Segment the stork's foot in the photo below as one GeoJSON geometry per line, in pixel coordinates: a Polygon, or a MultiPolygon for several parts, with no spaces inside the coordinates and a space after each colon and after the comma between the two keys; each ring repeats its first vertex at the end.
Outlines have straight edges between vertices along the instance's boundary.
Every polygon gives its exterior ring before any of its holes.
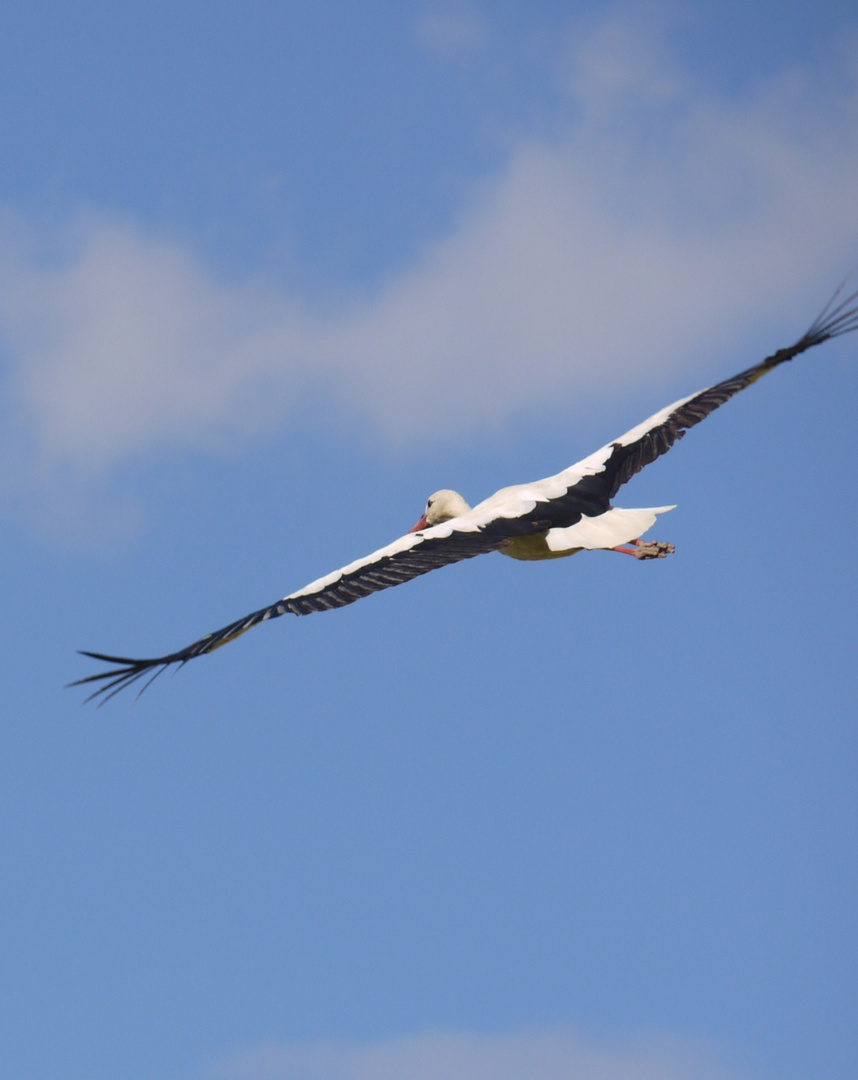
{"type": "Polygon", "coordinates": [[[675,545],[666,542],[650,541],[644,542],[638,541],[635,548],[635,558],[642,559],[664,558],[669,554],[675,553],[675,545]]]}
{"type": "Polygon", "coordinates": [[[663,558],[675,552],[675,546],[670,543],[654,541],[644,541],[639,539],[631,542],[633,546],[618,546],[611,550],[631,555],[638,559],[645,560],[650,559],[663,558]]]}

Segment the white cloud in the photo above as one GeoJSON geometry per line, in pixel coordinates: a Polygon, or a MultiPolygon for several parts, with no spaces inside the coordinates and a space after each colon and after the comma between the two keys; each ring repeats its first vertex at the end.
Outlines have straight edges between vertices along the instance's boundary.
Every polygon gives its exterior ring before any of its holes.
{"type": "Polygon", "coordinates": [[[561,407],[566,416],[594,395],[632,392],[642,383],[686,370],[688,391],[702,379],[693,369],[765,322],[777,328],[776,346],[803,329],[858,251],[858,97],[853,74],[823,93],[795,73],[761,89],[752,100],[721,100],[694,88],[665,51],[662,38],[627,16],[604,23],[565,54],[563,78],[578,108],[562,133],[513,145],[503,172],[476,188],[452,232],[368,296],[355,296],[332,315],[330,302],[311,305],[261,279],[234,285],[217,280],[187,245],[151,235],[133,223],[83,216],[62,240],[62,254],[46,260],[10,213],[0,228],[0,340],[5,354],[3,471],[5,487],[86,483],[120,464],[176,448],[204,449],[286,425],[305,392],[323,387],[330,400],[362,414],[381,434],[397,440],[466,436],[530,408],[561,407]]]}
{"type": "Polygon", "coordinates": [[[208,1070],[212,1080],[641,1080],[729,1080],[738,1076],[723,1064],[723,1056],[710,1045],[665,1035],[652,1035],[612,1045],[598,1045],[565,1031],[497,1035],[433,1034],[362,1045],[321,1044],[301,1046],[264,1045],[239,1052],[208,1070]]]}
{"type": "Polygon", "coordinates": [[[565,65],[561,65],[560,83],[577,101],[587,117],[610,121],[617,109],[640,103],[661,104],[677,100],[689,90],[688,79],[669,49],[665,35],[666,11],[661,3],[616,6],[613,14],[605,18],[603,11],[588,33],[571,36],[565,65]]]}
{"type": "Polygon", "coordinates": [[[418,39],[428,51],[447,61],[467,59],[484,46],[488,39],[488,28],[484,20],[469,4],[461,3],[448,3],[441,7],[430,7],[419,17],[416,28],[418,39]]]}

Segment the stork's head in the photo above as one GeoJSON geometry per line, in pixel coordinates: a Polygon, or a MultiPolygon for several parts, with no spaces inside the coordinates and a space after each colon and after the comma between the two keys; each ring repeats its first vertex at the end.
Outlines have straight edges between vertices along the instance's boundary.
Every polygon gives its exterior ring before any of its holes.
{"type": "Polygon", "coordinates": [[[471,509],[465,499],[457,492],[445,489],[436,492],[428,498],[423,517],[408,531],[416,532],[452,519],[465,513],[471,509]]]}

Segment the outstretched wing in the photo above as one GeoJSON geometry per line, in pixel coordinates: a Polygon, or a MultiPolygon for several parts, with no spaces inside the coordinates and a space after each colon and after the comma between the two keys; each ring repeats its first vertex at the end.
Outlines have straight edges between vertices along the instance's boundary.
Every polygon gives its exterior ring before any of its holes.
{"type": "Polygon", "coordinates": [[[668,451],[686,432],[735,395],[781,364],[817,345],[858,328],[858,290],[837,303],[843,289],[842,285],[806,333],[791,346],[779,350],[756,365],[741,373],[668,406],[609,444],[551,480],[564,482],[566,493],[559,501],[591,501],[605,509],[620,487],[646,466],[668,451]]]}
{"type": "Polygon", "coordinates": [[[458,518],[450,522],[415,533],[409,533],[393,543],[316,581],[270,605],[248,615],[204,637],[179,651],[155,658],[130,658],[81,650],[82,655],[117,666],[105,671],[71,682],[70,686],[101,683],[85,701],[101,697],[102,704],[127,686],[148,675],[140,693],[166,668],[175,664],[182,665],[193,658],[213,651],[240,636],[258,624],[286,614],[304,615],[344,606],[375,592],[398,585],[438,568],[498,549],[505,541],[502,529],[473,524],[465,528],[457,527],[458,518]]]}
{"type": "Polygon", "coordinates": [[[143,690],[163,669],[215,650],[260,623],[287,613],[302,615],[347,605],[375,591],[395,586],[439,567],[500,548],[510,537],[555,525],[570,526],[584,515],[596,516],[607,511],[611,499],[630,478],[668,450],[688,430],[736,394],[774,368],[822,342],[858,328],[858,290],[838,303],[842,286],[807,332],[792,346],[782,349],[740,374],[672,404],[584,460],[557,475],[535,483],[501,491],[459,518],[420,532],[407,534],[392,544],[321,579],[271,605],[229,625],[179,651],[158,658],[136,659],[85,651],[83,655],[117,666],[69,685],[100,684],[86,700],[101,697],[102,702],[148,674],[143,690]]]}

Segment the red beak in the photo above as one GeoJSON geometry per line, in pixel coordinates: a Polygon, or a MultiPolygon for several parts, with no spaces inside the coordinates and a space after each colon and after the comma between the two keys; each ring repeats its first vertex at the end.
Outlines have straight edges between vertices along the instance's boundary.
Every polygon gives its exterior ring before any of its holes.
{"type": "Polygon", "coordinates": [[[413,533],[428,528],[428,524],[425,514],[418,521],[410,530],[409,528],[409,533],[413,533]]]}

